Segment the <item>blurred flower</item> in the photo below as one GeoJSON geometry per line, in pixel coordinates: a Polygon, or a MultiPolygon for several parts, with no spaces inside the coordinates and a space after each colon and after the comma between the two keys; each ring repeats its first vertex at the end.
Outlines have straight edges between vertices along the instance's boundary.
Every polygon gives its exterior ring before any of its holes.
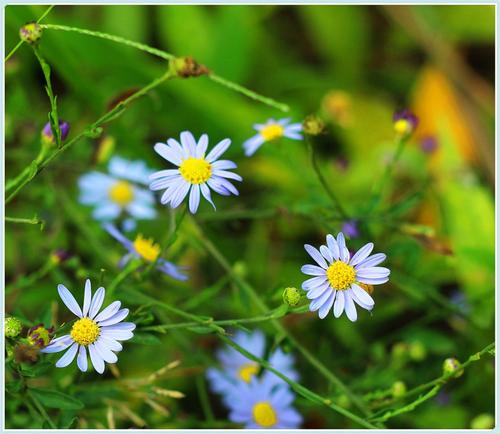
{"type": "Polygon", "coordinates": [[[392,392],[392,396],[395,398],[403,396],[406,393],[407,389],[405,383],[402,381],[396,381],[392,386],[391,388],[392,392]]]}
{"type": "Polygon", "coordinates": [[[434,152],[437,148],[438,146],[436,138],[433,136],[426,136],[421,139],[420,144],[421,150],[426,153],[430,154],[434,152]]]}
{"type": "Polygon", "coordinates": [[[12,317],[6,317],[4,323],[5,336],[9,338],[13,338],[19,335],[22,329],[22,325],[20,320],[18,318],[12,317]]]}
{"type": "Polygon", "coordinates": [[[290,118],[286,118],[275,121],[275,120],[271,118],[264,124],[255,124],[254,129],[259,132],[254,136],[243,143],[243,147],[245,151],[245,156],[251,156],[266,142],[274,140],[283,137],[302,141],[303,137],[300,133],[302,129],[302,125],[299,123],[290,124],[290,118]]]}
{"type": "Polygon", "coordinates": [[[323,99],[322,105],[324,109],[329,115],[333,121],[343,127],[348,126],[352,120],[352,101],[351,97],[347,92],[338,90],[333,90],[328,92],[323,99]]]}
{"type": "Polygon", "coordinates": [[[14,351],[14,360],[18,363],[35,363],[38,359],[39,347],[22,343],[15,346],[14,351]]]}
{"type": "Polygon", "coordinates": [[[27,334],[28,342],[32,345],[42,348],[46,347],[49,343],[51,339],[54,332],[54,327],[45,328],[43,323],[41,323],[36,325],[29,329],[27,334]]]}
{"type": "Polygon", "coordinates": [[[29,22],[22,26],[19,31],[19,35],[22,41],[32,44],[37,43],[41,39],[43,31],[41,27],[38,23],[34,22],[29,22]]]}
{"type": "Polygon", "coordinates": [[[494,417],[490,414],[486,413],[482,413],[474,418],[471,422],[471,426],[470,424],[471,429],[484,429],[482,430],[488,429],[492,430],[495,426],[495,421],[494,417]]]}
{"type": "Polygon", "coordinates": [[[59,264],[67,260],[72,257],[71,253],[63,249],[56,249],[51,255],[51,259],[54,264],[59,264]]]}
{"type": "Polygon", "coordinates": [[[115,148],[116,144],[116,140],[113,136],[105,135],[99,140],[97,148],[94,155],[94,161],[98,164],[104,163],[109,160],[115,148]]]}
{"type": "Polygon", "coordinates": [[[314,136],[321,134],[325,129],[325,125],[322,119],[315,115],[308,115],[304,120],[302,124],[303,133],[314,136]]]}
{"type": "Polygon", "coordinates": [[[294,399],[294,395],[288,387],[278,387],[268,378],[258,379],[254,378],[248,383],[243,382],[239,383],[237,387],[238,393],[234,394],[232,399],[227,403],[230,410],[229,418],[232,422],[243,424],[246,429],[291,429],[298,428],[302,422],[302,417],[291,405],[294,399]]]}
{"type": "Polygon", "coordinates": [[[172,138],[167,140],[167,144],[157,142],[154,147],[155,151],[162,157],[179,168],[164,170],[153,173],[150,177],[150,189],[154,191],[166,189],[161,198],[161,203],[165,205],[170,203],[171,208],[177,208],[190,191],[189,202],[189,209],[192,214],[196,213],[200,200],[200,193],[215,208],[210,192],[210,188],[221,195],[228,196],[232,194],[239,195],[238,191],[228,179],[242,181],[242,177],[228,170],[238,167],[235,163],[229,160],[217,160],[227,150],[231,143],[230,139],[225,139],[220,142],[205,156],[209,139],[207,135],[203,134],[197,143],[191,132],[185,131],[180,134],[180,143],[172,138]]]}
{"type": "Polygon", "coordinates": [[[412,112],[407,109],[403,109],[403,110],[395,112],[393,116],[394,129],[397,135],[401,137],[405,137],[410,135],[416,128],[418,123],[418,119],[412,112]]]}
{"type": "Polygon", "coordinates": [[[302,296],[302,291],[294,287],[287,287],[283,292],[282,296],[285,303],[286,304],[293,307],[298,305],[302,296]]]}
{"type": "Polygon", "coordinates": [[[153,239],[146,239],[139,233],[133,242],[127,238],[113,225],[107,222],[103,227],[107,232],[124,246],[129,252],[119,261],[119,266],[123,267],[133,258],[141,259],[146,262],[149,263],[155,262],[155,265],[158,270],[178,280],[188,280],[187,276],[181,272],[182,268],[159,257],[161,250],[160,246],[153,241],[153,239]]]}
{"type": "Polygon", "coordinates": [[[470,311],[470,305],[467,300],[465,293],[459,290],[455,290],[450,296],[450,302],[462,311],[463,313],[468,314],[470,311]]]}
{"type": "Polygon", "coordinates": [[[342,232],[348,237],[352,239],[352,238],[356,238],[359,236],[359,232],[358,227],[356,220],[348,220],[343,223],[342,228],[342,232]]]}
{"type": "Polygon", "coordinates": [[[131,161],[115,156],[110,161],[108,165],[109,175],[94,171],[88,173],[79,178],[80,196],[80,203],[94,206],[93,217],[99,221],[111,221],[117,219],[124,211],[134,218],[147,220],[155,218],[157,213],[154,207],[154,195],[141,185],[147,185],[149,176],[152,172],[143,161],[131,161]]]}
{"type": "Polygon", "coordinates": [[[302,284],[302,288],[307,291],[307,298],[311,299],[310,311],[318,311],[321,319],[325,318],[333,306],[334,316],[338,318],[345,310],[347,316],[352,322],[357,320],[357,312],[354,302],[370,312],[374,306],[374,301],[367,291],[360,287],[359,282],[372,285],[387,283],[390,270],[384,267],[376,266],[386,259],[386,255],[381,253],[369,256],[374,246],[371,242],[364,246],[351,258],[345,243],[344,233],[340,232],[336,238],[329,234],[326,238],[328,246],[322,245],[319,250],[308,244],[304,246],[306,250],[319,266],[315,265],[304,265],[300,270],[306,275],[316,276],[307,280],[302,284]]]}
{"type": "Polygon", "coordinates": [[[447,375],[455,372],[454,378],[455,377],[456,378],[460,377],[463,373],[463,369],[459,369],[460,363],[456,358],[448,358],[444,360],[443,365],[443,374],[447,375]]]}
{"type": "MultiPolygon", "coordinates": [[[[207,378],[213,391],[224,395],[223,398],[226,403],[232,399],[233,394],[238,392],[237,385],[242,382],[249,383],[252,379],[257,378],[262,368],[257,363],[249,359],[230,346],[227,346],[217,352],[217,358],[222,365],[222,369],[210,368],[207,371],[207,378]]],[[[266,351],[266,344],[264,335],[261,331],[257,330],[252,333],[240,331],[236,332],[233,341],[247,351],[257,357],[264,358],[266,351]]],[[[293,366],[294,360],[293,356],[285,353],[278,347],[276,350],[270,353],[268,360],[271,365],[286,376],[294,380],[298,380],[298,375],[293,366]]],[[[264,371],[260,378],[264,378],[271,384],[277,384],[286,385],[286,383],[272,372],[264,371]]]]}
{"type": "MultiPolygon", "coordinates": [[[[47,144],[54,144],[54,137],[52,133],[50,122],[47,122],[44,127],[41,134],[43,142],[47,144]]],[[[59,126],[61,134],[61,141],[64,141],[67,137],[69,133],[70,129],[70,124],[67,122],[59,120],[59,126]]]]}
{"type": "Polygon", "coordinates": [[[118,300],[112,303],[99,313],[105,297],[105,289],[101,287],[97,289],[93,296],[91,292],[91,281],[86,279],[84,298],[82,309],[68,289],[62,284],[58,284],[58,291],[62,300],[69,310],[79,318],[73,325],[69,335],[65,335],[52,340],[49,345],[40,351],[44,353],[53,353],[60,352],[69,348],[63,356],[56,362],[56,367],[61,368],[68,366],[77,355],[77,367],[83,372],[87,371],[88,364],[87,355],[88,350],[92,364],[97,372],[103,374],[105,367],[105,363],[117,363],[117,357],[115,353],[121,351],[123,347],[118,341],[123,341],[132,338],[135,324],[128,322],[121,322],[129,313],[129,309],[120,309],[121,304],[118,300]]]}

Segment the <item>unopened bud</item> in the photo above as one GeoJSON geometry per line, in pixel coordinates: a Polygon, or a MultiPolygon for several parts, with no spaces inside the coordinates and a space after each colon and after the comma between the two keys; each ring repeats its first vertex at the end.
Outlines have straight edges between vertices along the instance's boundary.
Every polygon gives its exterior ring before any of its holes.
{"type": "Polygon", "coordinates": [[[425,346],[420,341],[416,341],[416,342],[411,343],[409,347],[409,355],[411,359],[417,361],[421,361],[425,359],[427,354],[427,352],[425,346]]]}
{"type": "Polygon", "coordinates": [[[193,77],[197,77],[202,75],[206,75],[210,73],[209,69],[204,65],[198,63],[191,57],[180,57],[174,59],[170,61],[170,67],[175,74],[180,77],[184,78],[193,77]]]}
{"type": "Polygon", "coordinates": [[[460,363],[456,358],[447,358],[443,363],[443,373],[446,375],[453,373],[455,373],[454,377],[456,378],[460,377],[463,373],[463,369],[459,369],[460,363]]]}
{"type": "Polygon", "coordinates": [[[34,22],[29,22],[24,25],[20,28],[19,33],[21,40],[30,44],[34,44],[38,42],[41,38],[43,32],[41,27],[38,23],[34,22]]]}
{"type": "Polygon", "coordinates": [[[493,429],[495,426],[495,421],[494,417],[490,414],[486,413],[484,413],[477,416],[471,421],[471,426],[470,424],[471,429],[493,429]]]}
{"type": "Polygon", "coordinates": [[[404,395],[405,394],[407,390],[406,385],[403,381],[397,381],[392,385],[391,390],[392,394],[394,398],[400,397],[404,395]]]}
{"type": "Polygon", "coordinates": [[[406,137],[412,134],[417,126],[418,122],[418,118],[411,112],[408,109],[404,109],[395,113],[393,117],[393,121],[394,129],[396,133],[399,137],[406,137]]]}
{"type": "Polygon", "coordinates": [[[14,317],[9,317],[5,319],[5,336],[9,338],[13,338],[19,335],[22,329],[22,325],[19,319],[14,317]]]}
{"type": "Polygon", "coordinates": [[[286,287],[282,295],[284,303],[292,307],[297,306],[299,303],[302,296],[302,292],[296,288],[294,287],[286,287]]]}
{"type": "MultiPolygon", "coordinates": [[[[54,137],[52,131],[50,122],[47,122],[43,129],[41,134],[43,142],[47,144],[52,144],[55,142],[54,137]]],[[[70,129],[70,123],[63,121],[59,121],[59,126],[61,134],[61,141],[64,141],[67,137],[69,133],[70,129]]]]}
{"type": "Polygon", "coordinates": [[[51,255],[51,259],[54,264],[59,264],[67,260],[72,256],[70,253],[63,249],[56,249],[51,255]]]}
{"type": "Polygon", "coordinates": [[[29,330],[27,335],[28,341],[31,345],[36,346],[40,348],[43,348],[48,345],[54,332],[54,328],[53,327],[46,329],[42,323],[33,327],[29,330]]]}
{"type": "Polygon", "coordinates": [[[302,125],[304,133],[310,135],[315,136],[320,134],[324,131],[325,125],[322,119],[315,115],[308,115],[304,120],[302,125]]]}

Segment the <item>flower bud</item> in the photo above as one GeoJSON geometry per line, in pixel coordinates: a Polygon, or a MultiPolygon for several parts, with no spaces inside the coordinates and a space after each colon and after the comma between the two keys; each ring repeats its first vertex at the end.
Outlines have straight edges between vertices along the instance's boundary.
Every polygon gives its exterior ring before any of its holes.
{"type": "Polygon", "coordinates": [[[38,42],[41,38],[43,32],[41,27],[38,23],[34,22],[29,22],[24,25],[20,28],[19,33],[21,40],[30,44],[34,44],[38,42]]]}
{"type": "Polygon", "coordinates": [[[397,381],[392,385],[391,389],[392,395],[395,398],[403,396],[406,393],[407,389],[405,383],[402,381],[397,381]]]}
{"type": "Polygon", "coordinates": [[[198,63],[191,57],[180,57],[174,59],[170,61],[170,67],[173,72],[179,77],[185,78],[192,77],[197,77],[202,75],[206,75],[210,73],[209,69],[204,65],[198,63]]]}
{"type": "Polygon", "coordinates": [[[409,355],[412,360],[417,361],[421,361],[425,359],[427,355],[427,352],[425,346],[419,341],[415,341],[409,345],[409,355]]]}
{"type": "MultiPolygon", "coordinates": [[[[46,145],[53,144],[55,141],[52,132],[50,122],[47,122],[44,127],[41,134],[43,143],[48,144],[46,145]]],[[[59,120],[59,126],[61,133],[61,141],[64,141],[67,137],[69,133],[70,129],[70,124],[67,122],[59,120]]]]}
{"type": "Polygon", "coordinates": [[[31,328],[30,328],[27,335],[28,341],[31,345],[41,348],[43,348],[48,345],[54,332],[54,328],[52,327],[48,329],[44,327],[43,323],[41,323],[31,328]]]}
{"type": "Polygon", "coordinates": [[[352,239],[357,237],[359,236],[359,232],[357,222],[354,220],[348,220],[343,223],[341,231],[347,236],[352,239]]]}
{"type": "Polygon", "coordinates": [[[297,306],[299,303],[301,299],[302,295],[301,291],[294,287],[286,287],[282,295],[284,303],[292,307],[297,306]]]}
{"type": "Polygon", "coordinates": [[[22,329],[22,325],[19,319],[14,317],[10,317],[6,318],[4,323],[5,329],[5,336],[9,338],[13,338],[19,335],[22,329]]]}
{"type": "Polygon", "coordinates": [[[339,406],[347,409],[351,407],[351,402],[348,396],[344,394],[343,394],[339,396],[336,401],[339,406]]]}
{"type": "Polygon", "coordinates": [[[73,256],[70,253],[63,249],[56,249],[51,255],[51,261],[55,264],[57,265],[67,260],[73,256]]]}
{"type": "Polygon", "coordinates": [[[308,115],[304,120],[302,125],[304,133],[310,135],[315,136],[320,134],[324,131],[325,125],[323,121],[318,116],[314,115],[308,115]]]}
{"type": "Polygon", "coordinates": [[[393,117],[393,121],[394,129],[397,135],[402,138],[411,135],[417,126],[418,122],[418,118],[411,112],[407,109],[405,109],[395,113],[393,117]]]}
{"type": "Polygon", "coordinates": [[[443,363],[443,373],[446,375],[453,373],[455,373],[454,377],[456,378],[460,377],[463,373],[463,369],[459,369],[460,362],[455,358],[447,358],[443,363]]]}
{"type": "Polygon", "coordinates": [[[493,429],[495,426],[495,421],[494,417],[490,414],[486,413],[484,413],[477,416],[471,421],[471,426],[470,424],[471,429],[493,429]]]}

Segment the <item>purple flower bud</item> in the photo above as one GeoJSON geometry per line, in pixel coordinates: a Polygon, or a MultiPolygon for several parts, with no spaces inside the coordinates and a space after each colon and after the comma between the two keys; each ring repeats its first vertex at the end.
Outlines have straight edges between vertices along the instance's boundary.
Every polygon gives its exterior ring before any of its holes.
{"type": "Polygon", "coordinates": [[[429,154],[434,152],[437,148],[438,144],[436,139],[432,136],[426,136],[421,140],[420,145],[422,151],[429,154]]]}
{"type": "MultiPolygon", "coordinates": [[[[42,131],[42,138],[48,142],[53,144],[54,140],[51,128],[50,122],[47,122],[42,131]]],[[[67,122],[63,121],[59,121],[59,126],[61,133],[61,140],[64,141],[68,135],[70,130],[70,124],[67,122]]]]}
{"type": "Polygon", "coordinates": [[[354,220],[348,220],[343,223],[341,231],[342,232],[348,237],[352,239],[353,238],[357,238],[359,235],[359,231],[357,226],[357,222],[354,220]]]}
{"type": "Polygon", "coordinates": [[[42,35],[42,28],[38,23],[34,22],[29,22],[22,26],[19,31],[19,35],[22,41],[26,42],[30,44],[34,44],[38,42],[42,35]]]}

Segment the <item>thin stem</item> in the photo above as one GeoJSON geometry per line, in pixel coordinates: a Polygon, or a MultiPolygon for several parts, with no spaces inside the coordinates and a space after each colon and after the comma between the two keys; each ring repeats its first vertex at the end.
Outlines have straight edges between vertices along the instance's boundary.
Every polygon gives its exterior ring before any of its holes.
{"type": "Polygon", "coordinates": [[[207,422],[212,422],[214,419],[214,415],[211,407],[210,402],[206,388],[205,379],[203,375],[198,375],[196,378],[196,386],[197,388],[201,406],[207,422]]]}
{"type": "MultiPolygon", "coordinates": [[[[370,412],[363,401],[358,397],[334,374],[325,366],[311,353],[304,347],[283,327],[279,321],[271,319],[271,323],[278,332],[280,334],[287,337],[290,342],[297,350],[301,352],[304,357],[329,381],[345,393],[354,404],[360,410],[366,415],[370,415],[370,412]]],[[[255,289],[237,274],[234,271],[230,264],[222,254],[208,238],[202,233],[201,229],[192,218],[192,224],[198,229],[200,240],[207,250],[226,271],[237,285],[244,290],[258,309],[264,312],[268,312],[269,308],[260,298],[255,289]]]]}
{"type": "MultiPolygon", "coordinates": [[[[24,42],[23,40],[20,40],[16,45],[8,54],[5,58],[4,61],[5,62],[11,58],[13,54],[17,51],[24,42]]],[[[40,17],[37,21],[37,23],[40,23],[50,12],[55,6],[56,5],[50,5],[40,17]]]]}
{"type": "Polygon", "coordinates": [[[50,162],[77,142],[82,138],[93,135],[100,126],[118,117],[126,109],[129,104],[144,95],[152,89],[166,81],[176,76],[173,72],[167,71],[164,75],[154,80],[150,83],[119,103],[80,133],[61,147],[57,149],[41,161],[35,160],[15,178],[6,183],[6,192],[12,191],[5,201],[5,203],[9,203],[19,192],[23,187],[27,184],[45,168],[50,162]]]}
{"type": "Polygon", "coordinates": [[[40,225],[43,227],[45,223],[44,221],[40,219],[36,216],[30,219],[26,218],[22,218],[10,217],[6,216],[5,219],[6,222],[22,224],[40,225]]]}
{"type": "Polygon", "coordinates": [[[51,429],[57,429],[57,427],[47,413],[45,409],[35,396],[28,390],[27,389],[27,394],[30,398],[34,404],[36,408],[49,425],[51,429]]]}
{"type": "Polygon", "coordinates": [[[119,273],[109,285],[106,292],[107,299],[111,299],[114,293],[119,284],[124,281],[127,277],[135,272],[138,268],[142,266],[142,261],[138,260],[133,260],[128,263],[126,267],[119,273]]]}
{"type": "MultiPolygon", "coordinates": [[[[42,28],[47,29],[66,31],[78,33],[105,39],[118,43],[136,48],[140,50],[164,59],[169,60],[176,58],[173,54],[152,47],[144,44],[133,41],[117,36],[101,32],[61,25],[46,24],[41,26],[42,28]]],[[[252,99],[280,110],[284,112],[288,112],[290,108],[286,104],[278,102],[271,98],[259,94],[238,84],[211,73],[207,76],[213,81],[242,94],[252,99]]]]}
{"type": "Polygon", "coordinates": [[[311,162],[318,179],[340,215],[343,219],[347,219],[348,215],[347,213],[341,204],[337,196],[326,181],[322,173],[317,160],[317,157],[314,146],[311,142],[311,138],[306,138],[310,153],[311,157],[311,162]]]}

